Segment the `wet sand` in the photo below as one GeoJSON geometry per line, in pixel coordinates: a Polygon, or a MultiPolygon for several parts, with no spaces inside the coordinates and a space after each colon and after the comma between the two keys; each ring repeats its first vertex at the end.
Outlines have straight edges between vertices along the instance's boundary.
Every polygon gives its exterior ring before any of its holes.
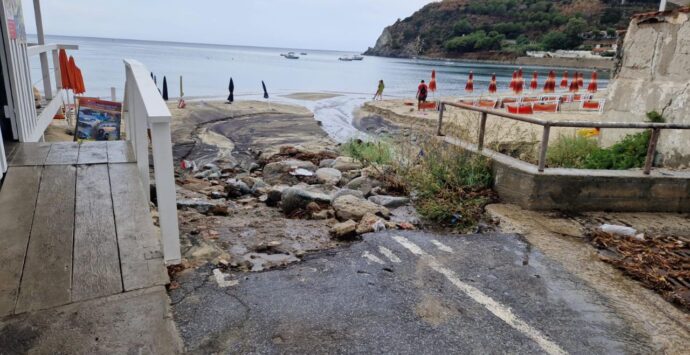
{"type": "Polygon", "coordinates": [[[298,100],[314,101],[318,101],[338,97],[343,95],[328,93],[294,93],[287,95],[280,96],[283,97],[298,100]]]}

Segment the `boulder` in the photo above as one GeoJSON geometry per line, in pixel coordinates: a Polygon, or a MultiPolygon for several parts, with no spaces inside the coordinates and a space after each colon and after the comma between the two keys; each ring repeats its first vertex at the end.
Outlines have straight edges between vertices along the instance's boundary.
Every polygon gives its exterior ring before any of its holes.
{"type": "Polygon", "coordinates": [[[316,166],[310,162],[291,159],[267,164],[263,170],[263,178],[265,182],[272,185],[283,184],[293,185],[299,182],[298,178],[289,173],[298,169],[303,169],[312,172],[316,170],[316,166]]]}
{"type": "Polygon", "coordinates": [[[346,186],[346,188],[360,191],[366,196],[368,196],[373,188],[382,186],[382,183],[380,181],[367,177],[362,176],[357,178],[356,178],[349,182],[346,186]]]}
{"type": "Polygon", "coordinates": [[[290,214],[295,211],[301,209],[305,209],[311,202],[329,204],[331,201],[331,196],[321,192],[313,191],[297,187],[291,187],[284,190],[281,195],[281,203],[282,209],[285,214],[290,214]]]}
{"type": "Polygon", "coordinates": [[[368,198],[369,201],[388,208],[395,208],[400,207],[406,205],[410,202],[409,198],[405,197],[392,196],[382,195],[375,195],[368,198]]]}
{"type": "Polygon", "coordinates": [[[289,186],[285,185],[277,185],[270,188],[266,195],[267,196],[265,202],[268,206],[275,206],[280,202],[282,198],[282,194],[285,189],[289,188],[289,186]]]}
{"type": "Polygon", "coordinates": [[[252,187],[251,188],[251,193],[256,196],[262,195],[267,193],[270,189],[270,186],[261,179],[260,178],[256,178],[252,187]]]}
{"type": "Polygon", "coordinates": [[[346,220],[351,219],[355,221],[360,221],[365,214],[369,213],[387,218],[391,213],[386,208],[369,201],[350,195],[346,195],[337,198],[333,201],[332,205],[336,212],[336,215],[339,220],[346,220]]]}
{"type": "Polygon", "coordinates": [[[196,209],[200,213],[204,214],[208,213],[210,209],[217,205],[215,204],[203,199],[185,199],[177,201],[177,209],[183,208],[187,208],[196,209]]]}
{"type": "Polygon", "coordinates": [[[341,223],[336,224],[331,228],[330,232],[333,237],[337,239],[344,239],[351,238],[356,236],[357,223],[351,220],[346,221],[341,223]]]}
{"type": "Polygon", "coordinates": [[[320,161],[319,166],[319,167],[324,168],[328,167],[332,167],[332,166],[335,161],[335,159],[324,159],[320,161]]]}
{"type": "Polygon", "coordinates": [[[363,234],[373,232],[377,232],[386,229],[385,223],[380,217],[370,213],[363,216],[357,227],[356,232],[358,234],[363,234]]]}
{"type": "Polygon", "coordinates": [[[228,179],[226,182],[225,190],[227,194],[228,198],[235,198],[243,196],[252,193],[251,189],[244,181],[236,179],[228,179]]]}
{"type": "Polygon", "coordinates": [[[362,164],[354,159],[350,157],[341,156],[336,158],[331,167],[338,170],[342,172],[353,170],[362,169],[362,164]]]}
{"type": "Polygon", "coordinates": [[[342,174],[339,170],[331,168],[320,168],[315,173],[317,178],[320,183],[330,185],[337,185],[342,178],[342,174]]]}
{"type": "Polygon", "coordinates": [[[361,191],[344,188],[340,189],[333,194],[333,200],[337,199],[339,197],[347,195],[351,195],[356,197],[359,198],[364,199],[364,195],[361,191]]]}

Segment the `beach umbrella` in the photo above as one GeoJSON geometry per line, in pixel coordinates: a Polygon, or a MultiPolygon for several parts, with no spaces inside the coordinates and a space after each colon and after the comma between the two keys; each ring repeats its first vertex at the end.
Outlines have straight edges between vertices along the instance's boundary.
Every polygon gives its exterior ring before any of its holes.
{"type": "Polygon", "coordinates": [[[179,89],[180,91],[178,103],[178,108],[183,109],[186,107],[186,103],[183,98],[184,97],[183,84],[183,78],[181,75],[180,78],[179,85],[180,83],[179,89]]]}
{"type": "Polygon", "coordinates": [[[555,92],[556,80],[556,75],[554,71],[552,69],[548,75],[547,79],[545,83],[543,91],[546,93],[551,93],[555,92]]]}
{"type": "Polygon", "coordinates": [[[509,85],[510,91],[511,89],[514,93],[515,92],[517,81],[517,71],[514,71],[512,75],[512,77],[511,81],[509,85]]]}
{"type": "Polygon", "coordinates": [[[473,75],[473,71],[470,71],[467,83],[465,89],[466,92],[471,93],[474,91],[473,75]]]}
{"type": "Polygon", "coordinates": [[[579,73],[578,80],[578,88],[583,88],[584,86],[584,73],[579,73]]]}
{"type": "Polygon", "coordinates": [[[229,95],[227,101],[229,103],[235,102],[234,101],[234,83],[232,78],[230,78],[228,90],[229,90],[229,95]]]}
{"type": "Polygon", "coordinates": [[[75,95],[76,94],[83,94],[86,92],[82,73],[81,69],[77,67],[75,67],[75,71],[76,87],[74,90],[75,95]]]}
{"type": "Polygon", "coordinates": [[[180,94],[179,95],[180,99],[182,99],[184,95],[183,86],[183,78],[184,77],[180,76],[179,85],[179,90],[180,94]]]}
{"type": "Polygon", "coordinates": [[[593,73],[592,71],[591,79],[587,89],[588,92],[592,93],[596,93],[598,89],[598,85],[597,80],[598,75],[596,71],[594,71],[593,73]]]}
{"type": "Polygon", "coordinates": [[[530,85],[530,89],[535,92],[538,88],[538,72],[534,70],[532,78],[530,85]]]}
{"type": "Polygon", "coordinates": [[[163,87],[162,96],[164,100],[164,101],[168,101],[169,98],[168,93],[167,79],[165,75],[163,81],[163,87]]]}
{"type": "Polygon", "coordinates": [[[77,87],[77,76],[76,69],[77,69],[75,61],[73,56],[70,56],[69,59],[67,69],[68,78],[69,78],[70,87],[76,95],[77,87]]]}
{"type": "Polygon", "coordinates": [[[428,86],[429,90],[433,93],[435,93],[437,89],[436,73],[435,70],[432,70],[431,79],[428,86]]]}
{"type": "Polygon", "coordinates": [[[269,95],[267,91],[266,85],[265,85],[264,81],[262,81],[262,85],[264,93],[263,97],[265,98],[263,99],[269,99],[269,95]]]}
{"type": "Polygon", "coordinates": [[[69,64],[68,58],[65,49],[60,49],[59,54],[59,60],[61,80],[61,87],[67,90],[71,89],[71,84],[69,81],[69,76],[68,72],[69,64]]]}
{"type": "Polygon", "coordinates": [[[579,91],[579,87],[578,83],[579,75],[576,71],[575,73],[569,87],[569,91],[575,93],[579,91]]]}
{"type": "Polygon", "coordinates": [[[564,89],[568,88],[568,85],[569,77],[567,69],[566,71],[564,71],[562,79],[560,85],[560,87],[564,89]]]}
{"type": "Polygon", "coordinates": [[[518,70],[518,79],[522,80],[523,78],[523,69],[521,66],[518,70]]]}
{"type": "Polygon", "coordinates": [[[524,79],[518,78],[517,82],[516,83],[515,88],[514,90],[515,94],[520,95],[524,90],[524,79]]]}
{"type": "Polygon", "coordinates": [[[489,93],[493,93],[492,94],[497,92],[497,86],[496,75],[494,72],[492,75],[492,78],[488,89],[489,93]]]}

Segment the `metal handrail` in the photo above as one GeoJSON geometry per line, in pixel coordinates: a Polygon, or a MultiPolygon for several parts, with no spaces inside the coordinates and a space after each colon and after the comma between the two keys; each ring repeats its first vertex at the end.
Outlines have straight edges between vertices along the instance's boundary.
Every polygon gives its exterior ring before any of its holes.
{"type": "Polygon", "coordinates": [[[621,122],[602,122],[580,121],[560,121],[546,120],[523,116],[487,108],[473,106],[460,103],[441,101],[439,108],[439,118],[437,131],[437,135],[442,136],[443,116],[447,106],[478,112],[482,114],[479,128],[478,147],[479,151],[483,150],[486,124],[489,115],[493,115],[531,124],[539,125],[543,127],[543,131],[540,150],[538,168],[538,172],[544,172],[546,163],[546,155],[548,148],[548,144],[551,127],[594,128],[637,129],[651,129],[652,133],[650,139],[643,173],[649,176],[653,164],[653,160],[661,130],[672,129],[690,130],[690,124],[666,123],[636,122],[629,123],[621,122]]]}

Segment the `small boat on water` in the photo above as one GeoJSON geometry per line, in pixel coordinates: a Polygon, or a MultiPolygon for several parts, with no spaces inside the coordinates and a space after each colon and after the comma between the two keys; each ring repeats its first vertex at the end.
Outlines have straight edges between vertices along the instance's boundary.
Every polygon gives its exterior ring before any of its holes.
{"type": "Polygon", "coordinates": [[[352,60],[357,61],[361,61],[365,58],[362,56],[358,55],[354,55],[353,57],[352,55],[352,60]]]}
{"type": "Polygon", "coordinates": [[[304,52],[299,53],[304,56],[308,55],[308,53],[304,52]]]}
{"type": "Polygon", "coordinates": [[[281,54],[281,56],[285,57],[287,59],[299,59],[300,57],[294,54],[296,53],[293,52],[289,52],[286,54],[281,54]]]}
{"type": "Polygon", "coordinates": [[[344,57],[340,57],[339,60],[342,61],[352,61],[354,60],[350,57],[342,56],[344,57]]]}
{"type": "Polygon", "coordinates": [[[343,56],[339,58],[339,60],[344,61],[361,61],[365,58],[362,56],[358,55],[354,55],[352,56],[343,56]]]}

